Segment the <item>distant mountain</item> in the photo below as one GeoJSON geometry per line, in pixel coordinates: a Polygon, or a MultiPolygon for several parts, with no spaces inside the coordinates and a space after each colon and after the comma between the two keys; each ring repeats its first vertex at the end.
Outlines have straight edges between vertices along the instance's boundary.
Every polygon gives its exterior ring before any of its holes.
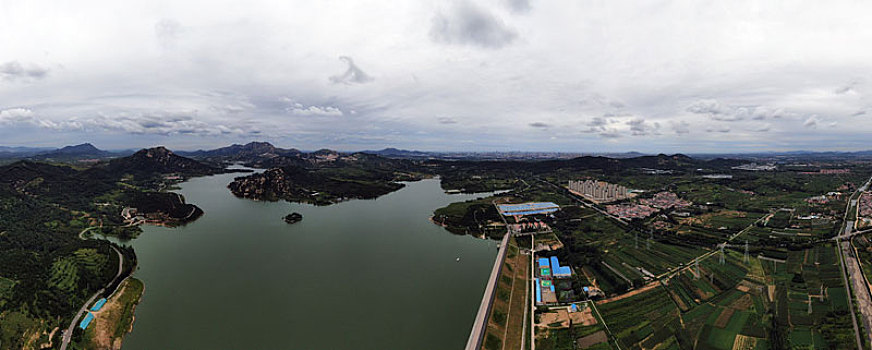
{"type": "Polygon", "coordinates": [[[67,146],[56,150],[42,153],[29,157],[36,160],[52,160],[67,161],[89,159],[98,159],[116,156],[113,153],[99,149],[89,143],[83,143],[83,144],[71,146],[67,146]]]}
{"type": "Polygon", "coordinates": [[[179,151],[178,154],[184,156],[214,162],[252,162],[258,160],[282,156],[291,157],[301,154],[302,152],[296,149],[286,149],[278,148],[267,142],[251,142],[245,145],[235,144],[230,146],[209,150],[201,150],[190,152],[179,151]]]}
{"type": "Polygon", "coordinates": [[[369,150],[360,152],[362,153],[373,154],[378,155],[383,157],[400,158],[426,158],[434,156],[434,153],[411,150],[407,150],[392,148],[385,148],[385,149],[374,151],[369,150]]]}
{"type": "Polygon", "coordinates": [[[54,150],[54,148],[38,147],[18,147],[0,146],[0,158],[23,158],[31,156],[37,154],[54,150]]]}
{"type": "Polygon", "coordinates": [[[148,149],[143,149],[130,156],[111,160],[105,169],[113,174],[132,174],[135,176],[176,173],[184,177],[200,176],[214,174],[224,172],[221,168],[211,166],[192,159],[177,155],[171,151],[162,146],[148,149]]]}

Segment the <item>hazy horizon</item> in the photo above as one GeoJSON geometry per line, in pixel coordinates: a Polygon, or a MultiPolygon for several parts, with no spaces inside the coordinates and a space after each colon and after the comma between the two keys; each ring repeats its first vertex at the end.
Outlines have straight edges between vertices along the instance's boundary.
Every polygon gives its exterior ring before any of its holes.
{"type": "MultiPolygon", "coordinates": [[[[646,155],[667,154],[709,155],[728,154],[763,154],[770,153],[777,154],[810,152],[815,153],[831,152],[844,153],[863,152],[872,151],[872,149],[861,149],[841,151],[835,151],[800,149],[753,151],[694,152],[665,152],[632,150],[610,151],[578,151],[568,150],[564,151],[546,150],[460,150],[453,151],[445,150],[432,150],[412,148],[404,148],[389,146],[362,149],[341,149],[328,147],[304,148],[288,145],[282,145],[260,140],[250,140],[250,141],[230,143],[214,147],[176,148],[162,144],[157,144],[112,148],[100,146],[88,141],[71,144],[43,146],[37,146],[31,148],[43,148],[47,150],[58,149],[65,147],[89,144],[101,150],[114,152],[131,151],[156,147],[164,147],[172,151],[192,152],[194,151],[209,150],[236,145],[243,145],[255,142],[267,142],[278,148],[287,149],[297,149],[304,152],[312,152],[323,149],[328,149],[340,152],[379,151],[389,149],[396,149],[402,151],[409,151],[429,153],[547,153],[580,154],[624,154],[637,153],[646,155]]],[[[0,144],[0,147],[6,147],[13,148],[17,147],[30,148],[31,146],[0,144]]]]}

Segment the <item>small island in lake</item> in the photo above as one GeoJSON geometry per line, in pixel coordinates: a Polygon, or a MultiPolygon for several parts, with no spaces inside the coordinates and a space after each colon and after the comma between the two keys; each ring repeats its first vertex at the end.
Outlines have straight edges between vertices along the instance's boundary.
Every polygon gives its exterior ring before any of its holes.
{"type": "Polygon", "coordinates": [[[283,218],[285,222],[289,224],[293,224],[298,222],[302,220],[302,215],[296,212],[289,214],[283,218]]]}

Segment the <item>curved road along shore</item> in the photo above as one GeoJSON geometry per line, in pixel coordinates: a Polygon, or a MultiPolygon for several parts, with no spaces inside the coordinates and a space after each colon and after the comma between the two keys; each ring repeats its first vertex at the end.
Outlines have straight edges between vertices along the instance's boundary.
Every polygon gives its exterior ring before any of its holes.
{"type": "MultiPolygon", "coordinates": [[[[97,297],[103,293],[115,281],[121,276],[123,269],[123,256],[114,246],[110,247],[115,251],[119,259],[118,270],[115,277],[103,288],[97,291],[89,300],[85,302],[74,317],[67,329],[62,332],[62,342],[59,350],[66,350],[70,342],[73,331],[78,321],[88,309],[88,306],[92,304],[97,297]]],[[[86,231],[92,229],[89,228],[82,231],[79,236],[86,231]]]]}

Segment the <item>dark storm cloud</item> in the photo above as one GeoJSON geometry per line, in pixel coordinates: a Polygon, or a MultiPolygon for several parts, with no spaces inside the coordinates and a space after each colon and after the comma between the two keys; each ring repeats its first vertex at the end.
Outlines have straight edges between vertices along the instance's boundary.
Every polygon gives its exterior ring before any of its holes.
{"type": "Polygon", "coordinates": [[[44,78],[48,75],[49,69],[32,64],[24,65],[17,61],[10,61],[0,65],[0,77],[7,81],[24,80],[39,80],[44,78]]]}
{"type": "Polygon", "coordinates": [[[493,15],[479,8],[468,2],[462,2],[455,5],[448,14],[439,13],[433,18],[430,33],[431,39],[440,43],[450,44],[471,45],[486,48],[499,49],[512,43],[517,37],[517,33],[493,15]]]}
{"type": "Polygon", "coordinates": [[[361,70],[354,62],[352,58],[347,56],[340,56],[339,59],[347,64],[348,66],[345,72],[339,75],[332,76],[329,78],[331,82],[335,83],[352,84],[364,84],[373,81],[374,79],[361,70]]]}

